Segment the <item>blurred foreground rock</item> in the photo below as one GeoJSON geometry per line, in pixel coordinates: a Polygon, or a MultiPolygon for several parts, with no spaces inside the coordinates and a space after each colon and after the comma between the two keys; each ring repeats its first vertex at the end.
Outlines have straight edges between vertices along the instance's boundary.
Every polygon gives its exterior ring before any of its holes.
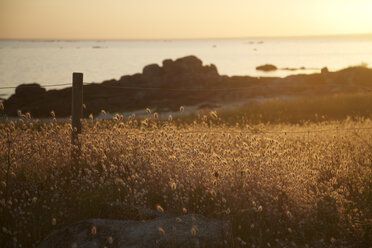
{"type": "Polygon", "coordinates": [[[227,241],[231,239],[231,226],[229,223],[213,219],[208,219],[200,215],[190,214],[185,216],[175,217],[162,217],[146,221],[131,221],[100,219],[91,219],[78,222],[53,232],[42,241],[38,248],[63,248],[67,247],[86,248],[99,248],[103,247],[122,248],[151,248],[160,247],[164,248],[169,247],[220,247],[225,246],[227,241]]]}

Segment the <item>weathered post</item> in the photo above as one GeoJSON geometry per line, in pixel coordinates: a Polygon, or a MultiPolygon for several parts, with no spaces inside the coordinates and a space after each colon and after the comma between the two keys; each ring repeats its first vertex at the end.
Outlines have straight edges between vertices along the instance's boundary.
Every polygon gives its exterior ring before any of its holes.
{"type": "Polygon", "coordinates": [[[80,134],[82,129],[81,122],[82,113],[83,105],[83,73],[79,73],[75,72],[73,73],[72,98],[72,131],[71,144],[74,146],[78,145],[79,146],[78,134],[80,134]]]}

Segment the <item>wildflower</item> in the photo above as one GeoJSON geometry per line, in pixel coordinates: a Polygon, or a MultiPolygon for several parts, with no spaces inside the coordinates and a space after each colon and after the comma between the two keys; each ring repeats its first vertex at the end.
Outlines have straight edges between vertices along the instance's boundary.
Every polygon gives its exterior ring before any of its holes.
{"type": "Polygon", "coordinates": [[[91,233],[92,235],[96,235],[97,231],[97,230],[96,226],[92,226],[91,229],[91,233]]]}
{"type": "Polygon", "coordinates": [[[194,236],[198,233],[198,229],[197,226],[193,225],[190,230],[191,235],[194,236]]]}
{"type": "Polygon", "coordinates": [[[165,235],[165,232],[163,228],[161,227],[157,227],[158,232],[163,235],[165,235]]]}
{"type": "Polygon", "coordinates": [[[170,186],[172,190],[176,190],[177,186],[175,182],[171,181],[173,182],[170,182],[170,186]]]}
{"type": "Polygon", "coordinates": [[[286,215],[290,218],[292,218],[292,216],[291,212],[287,210],[286,213],[286,215]]]}
{"type": "Polygon", "coordinates": [[[163,213],[164,211],[164,209],[160,206],[162,205],[157,204],[156,206],[156,210],[159,212],[163,213]]]}
{"type": "Polygon", "coordinates": [[[218,115],[217,117],[217,112],[216,111],[212,111],[211,110],[210,115],[213,119],[217,119],[218,115]]]}

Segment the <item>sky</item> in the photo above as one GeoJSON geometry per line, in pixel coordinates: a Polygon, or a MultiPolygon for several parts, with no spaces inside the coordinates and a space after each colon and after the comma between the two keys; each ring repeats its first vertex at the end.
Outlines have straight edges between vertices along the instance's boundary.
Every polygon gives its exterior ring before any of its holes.
{"type": "Polygon", "coordinates": [[[298,36],[353,34],[372,34],[372,0],[0,0],[0,39],[167,39],[222,38],[257,37],[298,36]]]}

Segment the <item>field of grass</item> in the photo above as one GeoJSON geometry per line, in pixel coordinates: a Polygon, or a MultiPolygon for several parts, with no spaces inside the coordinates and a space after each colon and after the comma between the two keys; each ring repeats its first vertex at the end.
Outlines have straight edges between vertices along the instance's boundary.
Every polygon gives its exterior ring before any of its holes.
{"type": "MultiPolygon", "coordinates": [[[[333,120],[343,120],[349,117],[354,118],[364,117],[365,118],[372,118],[372,93],[367,92],[365,93],[341,94],[318,96],[314,96],[291,98],[285,100],[281,99],[270,99],[259,102],[251,102],[240,107],[236,107],[231,109],[221,109],[219,112],[219,118],[227,125],[243,124],[274,123],[289,123],[294,124],[306,122],[321,122],[333,120]]],[[[198,115],[191,114],[182,118],[182,122],[193,122],[198,115]]]]}
{"type": "Polygon", "coordinates": [[[226,125],[215,111],[188,124],[180,119],[158,120],[156,114],[149,114],[148,118],[140,121],[132,117],[126,118],[118,115],[111,121],[84,120],[79,154],[72,160],[70,143],[71,127],[69,123],[56,121],[46,122],[35,121],[24,115],[16,121],[4,121],[0,123],[0,247],[34,247],[51,231],[77,221],[89,218],[140,219],[135,210],[138,206],[154,209],[161,209],[172,214],[198,213],[208,217],[232,221],[233,237],[230,243],[235,247],[370,247],[372,235],[372,120],[365,118],[297,124],[262,124],[226,125]],[[114,211],[113,205],[121,207],[114,211]]]}

